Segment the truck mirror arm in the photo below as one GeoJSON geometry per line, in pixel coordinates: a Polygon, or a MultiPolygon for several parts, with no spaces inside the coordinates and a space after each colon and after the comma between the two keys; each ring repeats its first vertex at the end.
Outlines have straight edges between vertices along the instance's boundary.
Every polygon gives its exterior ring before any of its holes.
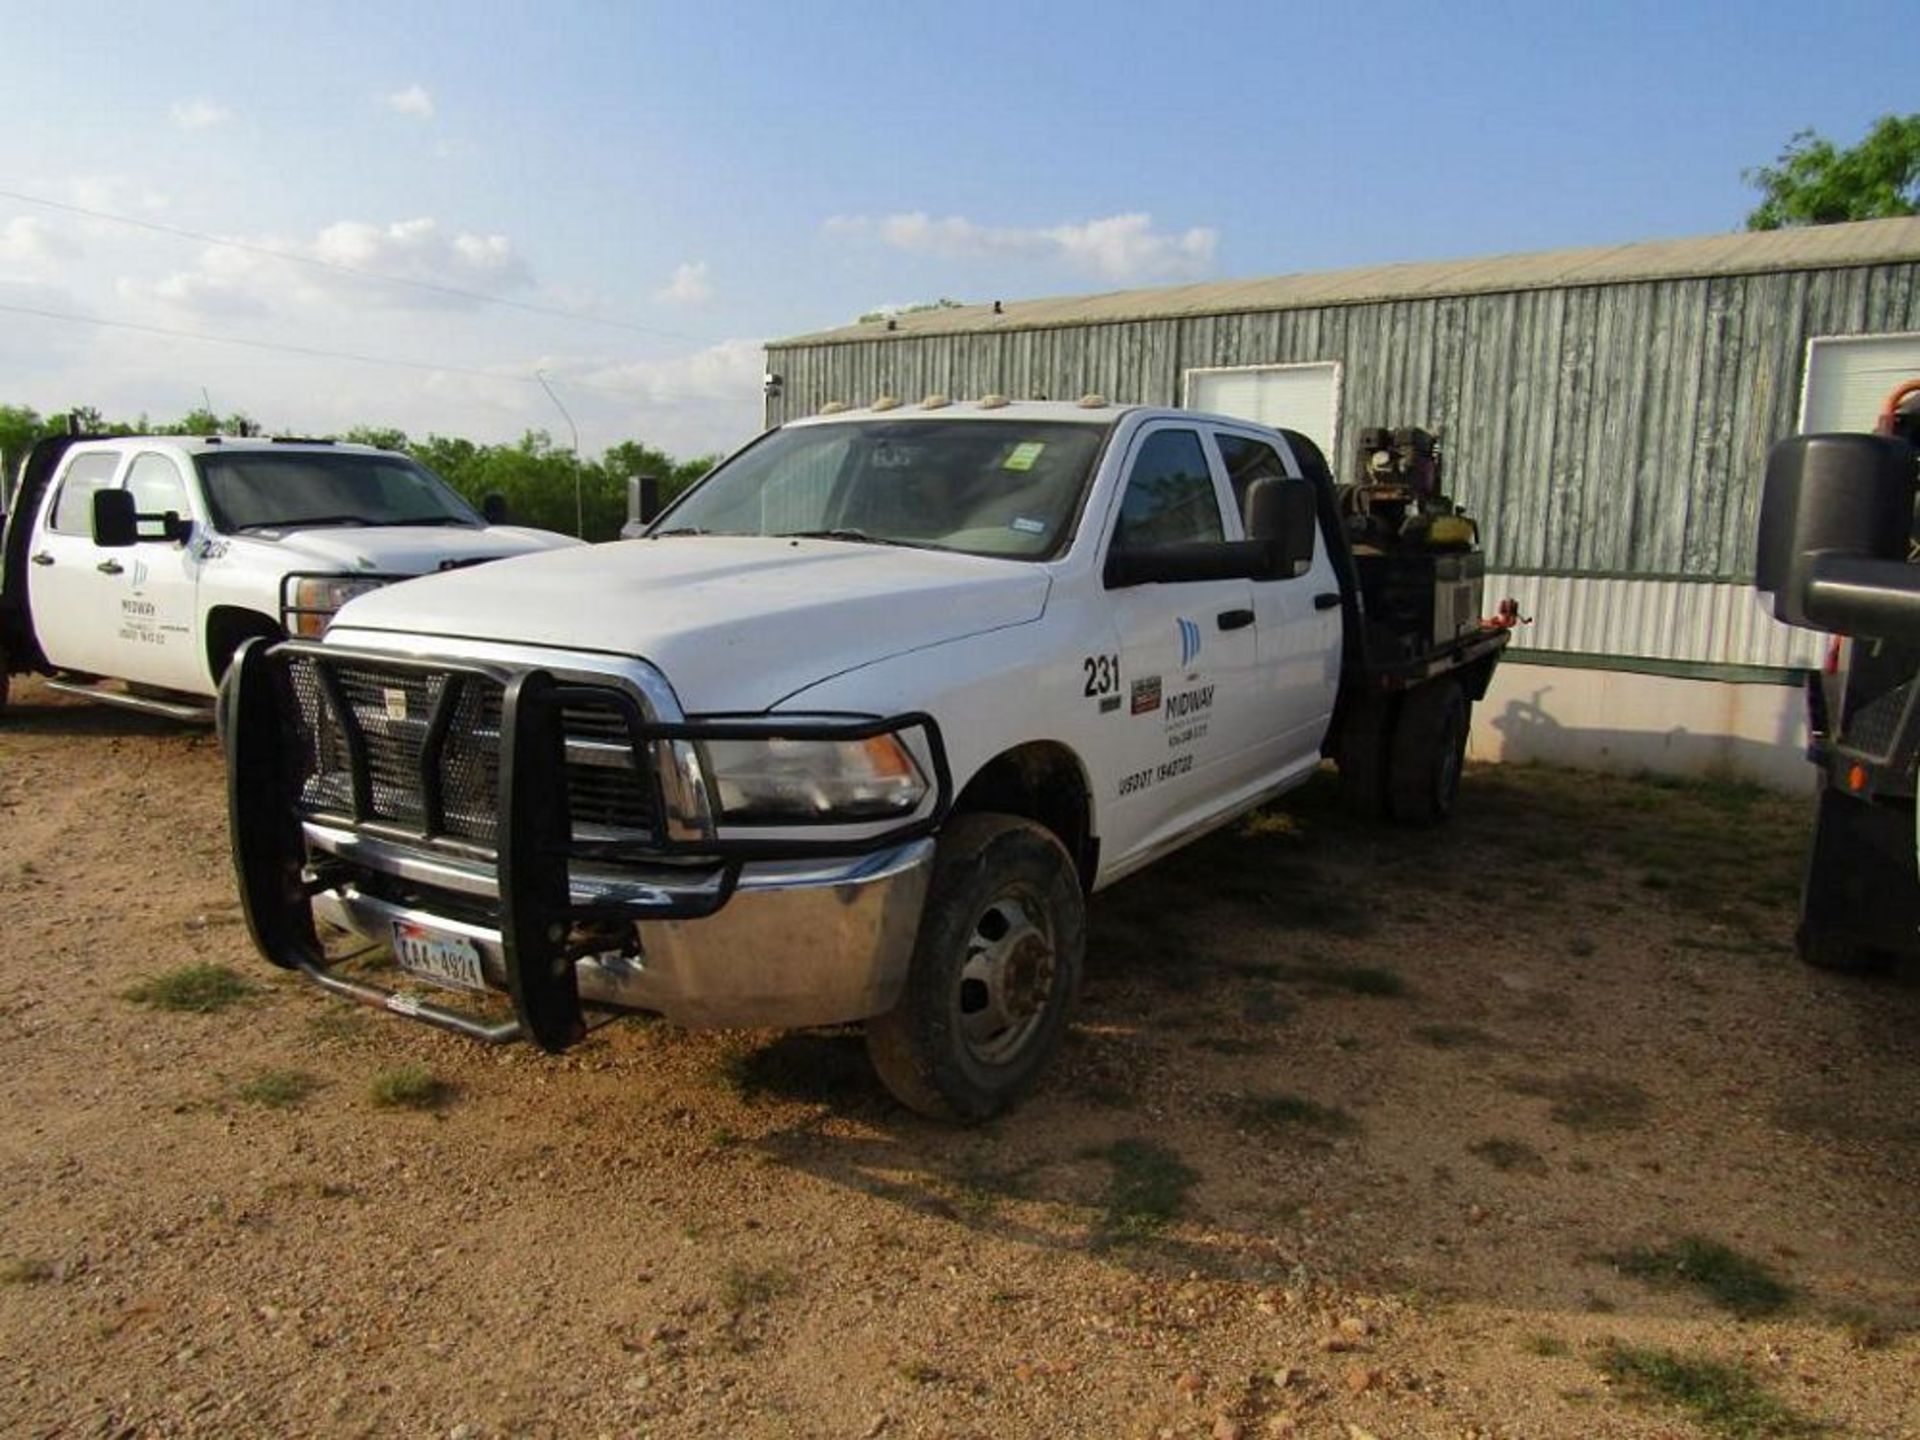
{"type": "Polygon", "coordinates": [[[1816,626],[1842,634],[1878,638],[1903,638],[1920,636],[1920,568],[1901,561],[1830,552],[1811,555],[1801,603],[1805,615],[1816,626]]]}

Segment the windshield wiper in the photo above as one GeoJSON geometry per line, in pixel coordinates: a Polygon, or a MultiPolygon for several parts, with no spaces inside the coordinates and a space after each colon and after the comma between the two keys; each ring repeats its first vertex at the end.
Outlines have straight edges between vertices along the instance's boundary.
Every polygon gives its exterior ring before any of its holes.
{"type": "Polygon", "coordinates": [[[705,535],[710,532],[701,527],[693,526],[683,526],[650,532],[647,538],[660,538],[691,535],[696,536],[705,535]]]}
{"type": "Polygon", "coordinates": [[[812,538],[906,548],[945,549],[930,542],[918,542],[871,534],[857,528],[829,528],[778,533],[774,538],[812,538]]]}
{"type": "Polygon", "coordinates": [[[251,523],[235,527],[236,531],[242,533],[258,530],[280,530],[306,527],[337,526],[365,527],[370,523],[361,516],[341,514],[281,519],[251,523]]]}

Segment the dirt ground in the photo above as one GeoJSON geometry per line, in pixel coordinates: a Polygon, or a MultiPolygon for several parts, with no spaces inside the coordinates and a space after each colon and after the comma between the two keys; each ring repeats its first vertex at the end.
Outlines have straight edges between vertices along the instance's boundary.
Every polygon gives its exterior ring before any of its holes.
{"type": "Polygon", "coordinates": [[[28,682],[0,729],[0,1431],[8,1435],[845,1436],[1565,1437],[1920,1433],[1920,981],[1849,981],[1802,968],[1788,944],[1807,807],[1734,787],[1682,787],[1541,770],[1475,769],[1451,827],[1413,835],[1349,821],[1324,783],[1096,898],[1087,990],[1066,1053],[1036,1097],[974,1132],[922,1123],[885,1098],[851,1034],[683,1033],[655,1023],[614,1025],[565,1058],[480,1046],[329,998],[257,961],[237,916],[226,855],[220,758],[209,735],[62,701],[28,682]],[[235,1004],[198,1014],[129,999],[142,983],[194,962],[231,966],[247,983],[235,1004]]]}

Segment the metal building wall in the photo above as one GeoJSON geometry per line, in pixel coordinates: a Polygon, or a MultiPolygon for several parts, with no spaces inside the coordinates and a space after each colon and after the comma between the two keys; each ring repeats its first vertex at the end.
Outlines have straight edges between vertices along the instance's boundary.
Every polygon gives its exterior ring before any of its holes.
{"type": "Polygon", "coordinates": [[[1120,402],[1178,404],[1188,368],[1331,360],[1343,363],[1342,436],[1367,423],[1428,423],[1444,434],[1451,487],[1482,521],[1492,566],[1512,571],[1731,579],[1747,577],[1760,470],[1768,444],[1795,429],[1806,343],[1812,336],[1920,329],[1920,265],[1909,263],[1821,271],[1728,276],[976,335],[945,335],[772,349],[768,365],[785,380],[769,420],[811,413],[830,399],[861,403],[882,394],[1071,398],[1094,389],[1120,402]]]}
{"type": "Polygon", "coordinates": [[[770,349],[769,368],[784,377],[769,422],[812,413],[830,399],[862,404],[881,394],[1071,398],[1095,390],[1119,402],[1179,404],[1188,368],[1337,360],[1342,366],[1339,473],[1351,438],[1362,425],[1422,423],[1441,431],[1451,490],[1480,521],[1492,574],[1536,580],[1557,602],[1553,630],[1587,653],[1768,666],[1805,662],[1804,645],[1744,612],[1759,489],[1767,447],[1796,428],[1807,341],[1814,336],[1920,330],[1920,262],[1677,279],[977,334],[900,335],[770,349]],[[1546,581],[1631,579],[1658,589],[1636,599],[1610,584],[1547,585],[1546,581]]]}

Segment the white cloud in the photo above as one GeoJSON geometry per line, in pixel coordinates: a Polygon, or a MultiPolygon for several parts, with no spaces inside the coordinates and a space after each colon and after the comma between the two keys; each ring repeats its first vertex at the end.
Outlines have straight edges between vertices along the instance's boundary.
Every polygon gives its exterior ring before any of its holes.
{"type": "Polygon", "coordinates": [[[435,112],[434,100],[424,87],[416,83],[401,90],[389,93],[384,98],[385,105],[396,113],[423,119],[431,118],[435,112]]]}
{"type": "Polygon", "coordinates": [[[1189,277],[1204,273],[1213,264],[1219,232],[1198,226],[1179,233],[1154,230],[1150,213],[1138,212],[1049,227],[992,227],[958,216],[935,219],[924,212],[903,212],[880,217],[832,217],[822,227],[830,239],[882,244],[904,252],[960,261],[1007,259],[1056,262],[1118,282],[1189,277]]]}
{"type": "Polygon", "coordinates": [[[709,267],[705,261],[681,263],[675,270],[672,280],[664,287],[654,292],[654,299],[677,304],[697,305],[711,298],[713,291],[708,276],[709,267]]]}
{"type": "Polygon", "coordinates": [[[634,392],[639,399],[658,404],[700,401],[761,402],[766,345],[760,340],[730,339],[685,356],[574,370],[575,377],[599,388],[634,392]]]}
{"type": "Polygon", "coordinates": [[[78,255],[81,248],[67,231],[49,228],[37,216],[18,216],[0,226],[0,262],[30,265],[78,255]]]}
{"type": "Polygon", "coordinates": [[[125,298],[157,300],[177,309],[209,315],[255,314],[346,303],[365,308],[410,311],[474,309],[484,302],[479,298],[520,290],[532,284],[532,272],[506,235],[444,232],[435,219],[423,217],[382,225],[358,221],[338,221],[309,238],[244,237],[247,244],[344,269],[297,263],[259,250],[213,245],[203,248],[195,267],[146,284],[123,279],[120,289],[125,298]],[[374,276],[413,282],[394,285],[374,276]]]}
{"type": "Polygon", "coordinates": [[[175,102],[169,109],[173,123],[180,129],[194,131],[212,128],[231,119],[233,112],[228,108],[204,97],[198,97],[193,99],[175,102]]]}

